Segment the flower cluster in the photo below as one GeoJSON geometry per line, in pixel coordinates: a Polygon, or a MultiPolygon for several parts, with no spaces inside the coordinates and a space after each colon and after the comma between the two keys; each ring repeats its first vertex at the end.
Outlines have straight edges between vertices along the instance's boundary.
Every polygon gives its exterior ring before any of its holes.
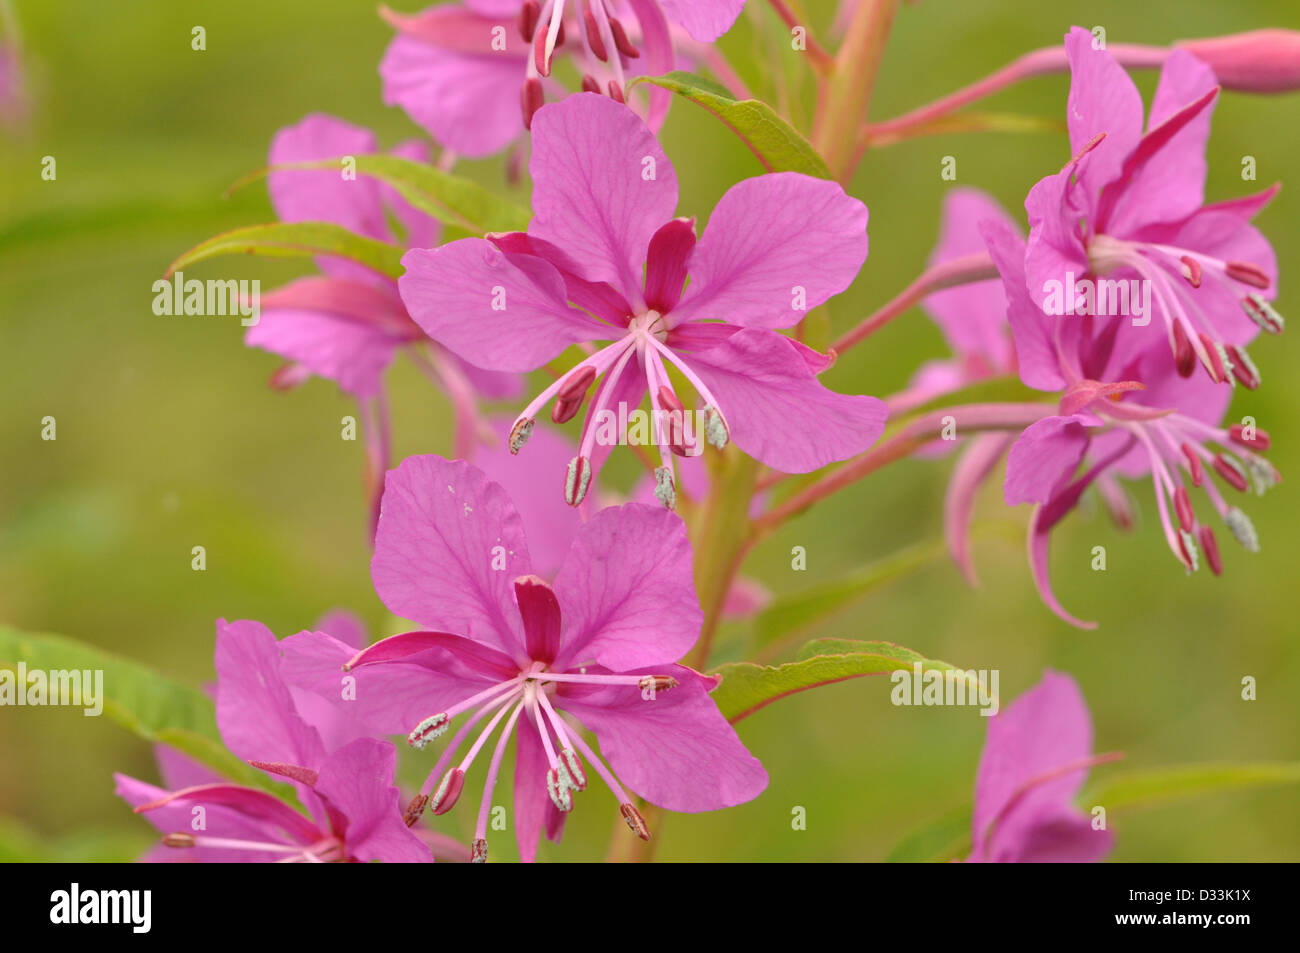
{"type": "MultiPolygon", "coordinates": [[[[534,860],[542,837],[559,841],[569,813],[608,794],[632,834],[646,842],[659,811],[710,812],[756,799],[769,779],[733,727],[744,716],[794,691],[855,676],[853,643],[811,658],[836,674],[784,676],[754,664],[735,701],[711,651],[721,616],[755,611],[767,593],[738,574],[747,551],[770,530],[889,462],[944,457],[954,420],[959,451],[945,505],[948,548],[974,582],[968,535],[978,488],[1005,463],[1005,503],[1035,505],[1028,524],[1031,571],[1046,606],[1073,625],[1048,580],[1048,536],[1091,488],[1123,524],[1134,520],[1122,480],[1149,480],[1167,547],[1186,570],[1225,568],[1210,511],[1247,551],[1260,548],[1252,523],[1227,492],[1263,491],[1278,482],[1263,429],[1224,422],[1234,383],[1253,391],[1263,379],[1246,346],[1280,330],[1277,256],[1252,221],[1278,191],[1206,204],[1206,144],[1220,87],[1290,89],[1288,34],[1267,33],[1163,48],[1107,47],[1078,27],[1019,74],[1069,68],[1069,162],[1028,189],[1024,226],[981,190],[959,186],[944,198],[942,232],[928,271],[892,303],[827,347],[824,307],[856,282],[868,255],[868,207],[850,193],[854,150],[920,133],[954,105],[947,100],[873,127],[844,73],[878,66],[876,4],[841,4],[839,54],[806,46],[825,84],[809,140],[762,104],[737,102],[708,80],[674,73],[743,137],[768,170],[726,188],[701,228],[680,202],[678,172],[656,137],[673,97],[650,80],[681,65],[706,69],[739,96],[735,73],[712,45],[740,16],[743,0],[462,0],[415,13],[381,12],[397,33],[379,65],[385,103],[400,106],[441,150],[406,141],[388,153],[409,163],[341,176],[330,160],[382,155],[368,130],[319,114],[278,132],[269,151],[271,201],[282,224],[326,222],[401,256],[401,273],[313,247],[319,273],[273,291],[245,342],[287,360],[272,380],[280,388],[323,376],[363,407],[376,595],[410,630],[370,643],[339,617],[281,641],[256,622],[218,624],[216,712],[226,747],[269,779],[261,788],[234,784],[170,752],[161,754],[168,791],[121,776],[118,792],[194,860],[415,861],[451,854],[485,862],[498,778],[512,776],[512,824],[520,858],[534,860]],[[918,303],[938,322],[952,355],[920,366],[905,391],[883,400],[834,367],[839,354],[918,303]],[[420,453],[391,468],[384,373],[400,352],[426,373],[454,409],[453,460],[420,453]],[[511,149],[510,176],[526,151],[532,218],[509,232],[474,227],[471,184],[452,173],[459,161],[511,149]],[[394,734],[417,751],[441,745],[417,790],[398,798],[394,734]],[[424,822],[452,811],[469,788],[478,802],[468,846],[431,833],[424,822]],[[646,471],[630,492],[601,475],[615,445],[646,471]],[[1021,401],[961,404],[960,393],[999,381],[1019,387],[1021,401]],[[1162,67],[1149,113],[1125,68],[1162,67]]],[[[1086,770],[1113,757],[1093,755],[1090,715],[1071,677],[1054,672],[991,721],[975,788],[970,861],[1100,860],[1114,845],[1077,802],[1086,770]]]]}

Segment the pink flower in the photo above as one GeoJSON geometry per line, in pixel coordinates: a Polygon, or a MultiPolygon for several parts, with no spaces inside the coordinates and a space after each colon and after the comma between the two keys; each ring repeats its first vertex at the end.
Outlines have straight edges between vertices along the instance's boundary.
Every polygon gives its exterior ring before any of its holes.
{"type": "Polygon", "coordinates": [[[1093,830],[1091,818],[1073,804],[1091,766],[1114,758],[1092,755],[1092,725],[1086,704],[1073,678],[1048,670],[1039,683],[990,720],[976,780],[972,835],[973,849],[968,861],[1008,863],[1097,862],[1113,849],[1113,835],[1107,830],[1093,830]]]}
{"type": "MultiPolygon", "coordinates": [[[[484,429],[475,406],[479,395],[490,398],[516,395],[520,391],[517,377],[474,368],[431,342],[407,314],[394,281],[346,258],[320,257],[321,276],[299,279],[262,297],[261,319],[246,332],[245,342],[292,361],[271,379],[277,387],[295,386],[312,373],[329,379],[358,400],[362,411],[374,503],[389,459],[389,422],[381,377],[401,350],[448,395],[454,411],[457,455],[468,456],[484,429]]],[[[345,178],[341,169],[273,171],[268,179],[270,198],[279,218],[285,222],[328,221],[367,237],[419,248],[437,244],[440,223],[409,205],[391,187],[365,177],[345,178]],[[390,218],[405,230],[399,236],[390,224],[390,218]]],[[[278,132],[272,143],[268,161],[271,166],[376,153],[374,134],[332,117],[316,114],[278,132]]],[[[424,146],[412,140],[395,148],[393,154],[422,162],[426,157],[424,146]]]]}
{"type": "Polygon", "coordinates": [[[354,698],[339,703],[353,721],[379,733],[409,732],[409,744],[421,749],[446,732],[457,715],[467,715],[407,811],[410,824],[427,808],[437,815],[452,809],[481,753],[488,761],[472,856],[483,861],[494,788],[510,737],[517,737],[513,822],[522,859],[532,861],[541,832],[557,841],[576,794],[586,788],[588,767],[609,787],[634,833],[650,836],[628,790],[669,810],[692,812],[718,809],[751,800],[765,788],[767,776],[708,697],[717,680],[674,663],[696,642],[702,617],[693,586],[690,549],[680,519],[658,508],[632,504],[603,510],[582,526],[552,586],[534,574],[520,517],[503,489],[469,464],[422,456],[407,459],[388,476],[371,572],[378,594],[393,614],[414,620],[425,629],[385,639],[359,653],[323,633],[302,633],[285,641],[286,659],[294,683],[337,701],[343,668],[355,682],[354,698]],[[600,741],[601,757],[583,739],[583,730],[591,730],[600,741]]]}
{"type": "Polygon", "coordinates": [[[310,816],[303,815],[269,793],[225,782],[184,758],[160,757],[165,778],[178,789],[167,791],[123,775],[116,775],[117,793],[163,833],[166,847],[188,848],[187,858],[207,862],[262,861],[314,862],[335,861],[429,862],[430,850],[404,825],[393,777],[396,752],[390,743],[346,733],[333,735],[341,746],[329,749],[317,728],[304,719],[282,674],[280,648],[273,634],[258,622],[222,622],[218,623],[216,662],[218,671],[217,718],[224,742],[232,752],[262,770],[292,783],[310,816]]]}
{"type": "Polygon", "coordinates": [[[867,254],[866,208],[834,183],[788,172],[743,180],[722,197],[697,245],[692,219],[673,218],[677,202],[676,173],[647,127],[630,110],[599,96],[581,94],[540,110],[534,124],[532,161],[534,217],[527,233],[500,234],[407,253],[399,286],[411,315],[435,340],[478,365],[516,372],[536,368],[575,343],[608,340],[527,406],[515,424],[510,449],[523,447],[538,412],[555,398],[552,420],[562,424],[577,415],[592,384],[600,380],[586,417],[579,451],[568,466],[564,497],[573,506],[583,501],[594,471],[593,457],[599,434],[602,447],[618,440],[617,410],[637,408],[647,391],[657,421],[651,439],[661,447],[660,498],[670,506],[674,488],[670,452],[698,454],[667,370],[671,366],[690,382],[704,405],[702,418],[708,442],[721,449],[730,438],[743,450],[780,471],[806,472],[855,454],[874,443],[884,427],[885,409],[878,399],[830,393],[816,378],[831,360],[777,332],[851,284],[867,254]]]}
{"type": "MultiPolygon", "coordinates": [[[[566,46],[573,54],[583,89],[623,102],[628,79],[633,70],[654,76],[674,69],[675,59],[669,19],[684,27],[695,41],[710,43],[732,26],[745,0],[465,0],[430,8],[411,16],[381,8],[381,14],[398,32],[380,66],[385,103],[398,106],[446,148],[471,158],[499,152],[528,127],[548,94],[561,99],[567,91],[552,75],[553,60],[566,46]]],[[[664,90],[651,91],[648,118],[656,129],[668,109],[669,97],[664,90]]]]}
{"type": "Polygon", "coordinates": [[[1074,158],[1061,173],[1042,179],[1025,200],[1031,226],[1026,271],[1031,294],[1037,295],[1053,286],[1073,290],[1079,278],[1140,280],[1150,287],[1150,297],[1181,376],[1191,376],[1198,360],[1216,382],[1236,380],[1253,389],[1259,377],[1243,347],[1261,328],[1277,334],[1283,322],[1270,303],[1276,293],[1277,266],[1272,246],[1248,221],[1276,195],[1277,186],[1255,196],[1205,206],[1206,149],[1212,108],[1219,90],[1212,70],[1185,49],[1176,50],[1165,60],[1144,135],[1142,102],[1134,83],[1106,49],[1093,49],[1091,33],[1076,26],[1065,39],[1072,75],[1067,115],[1074,158]]]}
{"type": "Polygon", "coordinates": [[[1201,492],[1241,545],[1256,552],[1259,541],[1249,517],[1227,501],[1210,473],[1240,493],[1253,486],[1259,494],[1280,479],[1274,467],[1256,452],[1269,448],[1269,436],[1262,430],[1220,424],[1231,393],[1208,376],[1183,377],[1164,343],[1129,325],[1129,318],[1045,315],[1026,284],[1025,244],[1006,226],[991,221],[984,226],[985,240],[1003,278],[1022,381],[1030,387],[1061,394],[1059,410],[1030,425],[1010,448],[1004,492],[1007,503],[1036,503],[1030,526],[1030,563],[1042,600],[1066,622],[1091,629],[1096,624],[1077,620],[1063,609],[1052,592],[1048,570],[1049,531],[1077,504],[1085,488],[1111,474],[1151,479],[1162,529],[1171,552],[1190,573],[1198,567],[1201,551],[1215,575],[1223,569],[1215,532],[1196,514],[1188,487],[1201,492]],[[1087,464],[1081,476],[1073,476],[1081,463],[1087,464]]]}

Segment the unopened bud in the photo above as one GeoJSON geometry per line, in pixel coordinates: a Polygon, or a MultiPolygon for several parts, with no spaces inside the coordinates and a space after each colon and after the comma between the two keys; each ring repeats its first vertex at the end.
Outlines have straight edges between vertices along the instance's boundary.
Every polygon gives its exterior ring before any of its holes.
{"type": "Polygon", "coordinates": [[[1219,83],[1231,90],[1261,93],[1276,93],[1300,89],[1300,32],[1283,29],[1265,29],[1223,36],[1181,41],[1176,45],[1187,50],[1211,67],[1219,83]]]}

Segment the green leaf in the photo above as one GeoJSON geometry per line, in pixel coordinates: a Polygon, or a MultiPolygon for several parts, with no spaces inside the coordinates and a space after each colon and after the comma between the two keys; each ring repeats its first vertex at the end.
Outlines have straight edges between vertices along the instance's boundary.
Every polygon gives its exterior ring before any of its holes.
{"type": "Polygon", "coordinates": [[[195,263],[223,255],[254,254],[275,257],[334,255],[351,259],[380,274],[395,278],[404,273],[400,261],[404,250],[396,246],[359,235],[334,224],[322,222],[274,223],[243,227],[214,236],[186,251],[167,268],[166,277],[195,263]]]}
{"type": "Polygon", "coordinates": [[[269,781],[266,775],[235,757],[223,746],[217,729],[213,702],[200,692],[170,680],[144,666],[62,635],[25,633],[0,624],[0,666],[13,669],[22,661],[29,671],[103,671],[103,712],[127,729],[147,741],[166,744],[203,763],[236,782],[272,791],[293,804],[294,798],[289,787],[269,781]]]}
{"type": "MultiPolygon", "coordinates": [[[[1130,772],[1092,782],[1077,800],[1078,805],[1086,811],[1095,805],[1104,806],[1111,817],[1187,799],[1255,788],[1300,783],[1300,762],[1263,762],[1259,763],[1213,763],[1170,766],[1130,772]]],[[[971,850],[970,832],[972,808],[968,802],[935,820],[920,826],[902,840],[885,859],[890,862],[946,862],[966,856],[971,850]]]]}
{"type": "Polygon", "coordinates": [[[1103,805],[1109,813],[1124,813],[1194,797],[1260,787],[1300,783],[1300,763],[1290,762],[1230,763],[1223,762],[1162,767],[1135,772],[1128,772],[1091,784],[1080,799],[1081,806],[1103,805]]]}
{"type": "MultiPolygon", "coordinates": [[[[417,161],[384,154],[363,154],[351,157],[359,174],[381,181],[393,187],[414,207],[444,223],[460,229],[467,233],[480,236],[488,232],[523,231],[531,216],[530,211],[502,197],[474,181],[417,161]]],[[[343,157],[331,159],[279,164],[259,170],[240,180],[232,189],[274,171],[317,169],[339,170],[343,157]]]]}
{"type": "Polygon", "coordinates": [[[958,673],[963,671],[945,662],[929,659],[914,651],[890,642],[835,639],[818,639],[805,644],[795,661],[773,666],[765,666],[746,662],[725,664],[712,671],[723,679],[711,696],[724,716],[734,723],[779,699],[798,692],[848,679],[872,675],[888,674],[898,670],[911,671],[917,662],[924,671],[934,670],[958,673]]]}
{"type": "Polygon", "coordinates": [[[675,71],[658,76],[640,76],[628,84],[629,89],[640,83],[648,83],[660,87],[695,103],[716,116],[742,140],[768,172],[791,171],[827,179],[832,178],[829,167],[805,137],[784,120],[769,105],[757,100],[737,100],[725,89],[712,81],[688,72],[675,71]]]}

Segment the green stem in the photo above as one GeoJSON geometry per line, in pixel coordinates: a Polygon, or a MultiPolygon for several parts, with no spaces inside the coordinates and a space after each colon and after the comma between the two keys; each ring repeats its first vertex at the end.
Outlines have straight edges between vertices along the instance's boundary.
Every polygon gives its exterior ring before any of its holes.
{"type": "Polygon", "coordinates": [[[844,183],[851,177],[859,154],[859,131],[866,118],[880,63],[900,0],[861,0],[836,57],[834,68],[824,88],[813,129],[812,144],[826,160],[836,179],[844,183]]]}

